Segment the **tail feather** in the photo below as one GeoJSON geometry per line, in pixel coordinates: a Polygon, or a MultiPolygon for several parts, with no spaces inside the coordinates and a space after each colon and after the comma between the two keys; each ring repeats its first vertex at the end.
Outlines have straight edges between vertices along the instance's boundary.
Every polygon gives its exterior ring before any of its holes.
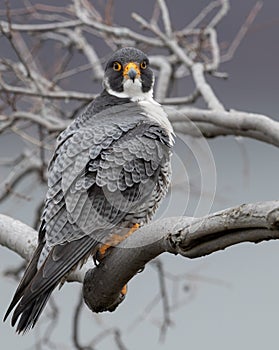
{"type": "Polygon", "coordinates": [[[88,236],[78,240],[61,245],[57,245],[52,248],[48,256],[38,271],[37,267],[38,259],[44,244],[39,244],[29,265],[17,289],[9,307],[4,317],[4,322],[15,307],[11,322],[13,327],[17,322],[17,333],[24,333],[34,327],[48,300],[52,292],[59,283],[71,270],[77,266],[79,262],[91,252],[96,251],[99,242],[94,240],[88,236]]]}
{"type": "Polygon", "coordinates": [[[20,316],[20,318],[16,330],[18,334],[25,333],[34,327],[48,300],[55,286],[54,286],[38,297],[32,302],[27,305],[23,305],[19,303],[14,312],[11,323],[13,327],[20,316]]]}
{"type": "Polygon", "coordinates": [[[39,257],[43,247],[43,243],[40,243],[36,249],[32,258],[28,265],[18,287],[17,288],[13,298],[7,310],[3,319],[4,323],[5,322],[7,318],[16,305],[22,297],[24,295],[25,291],[29,284],[33,279],[37,272],[37,265],[39,257]]]}

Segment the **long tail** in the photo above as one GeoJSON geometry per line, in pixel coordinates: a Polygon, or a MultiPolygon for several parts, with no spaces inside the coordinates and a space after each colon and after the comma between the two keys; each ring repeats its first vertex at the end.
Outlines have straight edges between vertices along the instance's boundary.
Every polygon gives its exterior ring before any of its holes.
{"type": "Polygon", "coordinates": [[[39,296],[34,300],[30,302],[26,305],[19,304],[16,308],[13,314],[11,323],[13,327],[19,318],[16,330],[18,334],[26,332],[34,327],[48,300],[50,296],[56,285],[54,285],[47,290],[39,296]]]}
{"type": "MultiPolygon", "coordinates": [[[[5,322],[8,316],[23,296],[29,284],[33,279],[37,272],[37,265],[40,254],[43,248],[43,244],[39,244],[35,251],[31,260],[27,266],[27,267],[21,280],[16,290],[12,300],[5,314],[3,321],[5,322]]],[[[15,322],[12,322],[13,327],[15,322]]]]}
{"type": "Polygon", "coordinates": [[[79,240],[74,241],[61,245],[54,246],[43,264],[37,271],[37,263],[43,246],[38,246],[27,268],[8,309],[4,317],[4,322],[15,306],[16,307],[12,317],[11,323],[13,327],[18,320],[16,332],[20,333],[24,333],[34,327],[48,300],[52,292],[62,279],[68,273],[83,259],[90,253],[97,250],[98,242],[87,236],[79,240]]]}

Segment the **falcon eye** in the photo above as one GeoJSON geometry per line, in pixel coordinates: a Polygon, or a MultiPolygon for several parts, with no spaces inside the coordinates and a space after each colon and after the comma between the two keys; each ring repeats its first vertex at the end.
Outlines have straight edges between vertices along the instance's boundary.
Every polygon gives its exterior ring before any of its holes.
{"type": "Polygon", "coordinates": [[[147,67],[147,61],[142,61],[140,65],[141,69],[146,69],[147,67]]]}
{"type": "Polygon", "coordinates": [[[121,64],[119,62],[115,62],[114,61],[113,66],[114,71],[120,71],[122,68],[121,64]]]}

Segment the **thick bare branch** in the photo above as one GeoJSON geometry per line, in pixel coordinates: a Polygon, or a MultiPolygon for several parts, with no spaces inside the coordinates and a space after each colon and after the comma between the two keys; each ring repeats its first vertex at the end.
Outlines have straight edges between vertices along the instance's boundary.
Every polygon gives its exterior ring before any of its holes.
{"type": "Polygon", "coordinates": [[[201,137],[201,132],[206,137],[213,137],[221,135],[230,135],[250,137],[273,145],[279,148],[279,122],[276,121],[264,115],[233,110],[226,111],[224,110],[207,110],[185,107],[178,109],[165,106],[165,109],[175,129],[179,132],[188,134],[197,137],[201,137]],[[197,127],[201,130],[197,134],[197,127]]]}
{"type": "MultiPolygon", "coordinates": [[[[122,301],[119,297],[122,287],[148,262],[157,256],[165,252],[181,255],[192,259],[207,255],[235,244],[243,242],[259,242],[272,239],[279,239],[279,201],[266,202],[243,205],[225,210],[200,218],[182,217],[166,218],[152,223],[142,228],[123,242],[106,257],[95,269],[90,261],[80,270],[71,275],[70,280],[84,281],[83,290],[85,302],[93,312],[112,311],[122,301]]],[[[16,252],[28,260],[35,248],[37,234],[34,230],[22,223],[4,215],[0,215],[0,244],[16,252]]]]}
{"type": "Polygon", "coordinates": [[[96,268],[87,272],[84,282],[84,297],[87,304],[95,312],[106,310],[117,300],[122,287],[149,261],[164,252],[181,255],[190,258],[195,258],[210,254],[216,251],[241,242],[247,241],[256,243],[260,241],[279,238],[278,224],[279,220],[279,201],[244,205],[219,212],[206,217],[197,219],[185,217],[177,218],[168,218],[154,223],[143,228],[129,238],[109,255],[107,259],[96,268]]]}

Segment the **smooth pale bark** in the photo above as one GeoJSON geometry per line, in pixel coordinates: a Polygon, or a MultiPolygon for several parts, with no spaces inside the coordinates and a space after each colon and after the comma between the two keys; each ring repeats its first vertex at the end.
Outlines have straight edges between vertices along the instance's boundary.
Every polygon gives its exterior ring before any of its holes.
{"type": "MultiPolygon", "coordinates": [[[[235,244],[243,242],[259,242],[272,239],[279,239],[279,201],[272,201],[268,202],[253,203],[223,210],[201,218],[179,217],[165,218],[154,222],[140,229],[117,247],[96,267],[90,259],[82,268],[69,276],[68,281],[74,281],[83,282],[83,289],[84,299],[89,308],[94,312],[113,311],[123,299],[121,292],[123,286],[144,267],[146,263],[165,252],[176,254],[192,259],[207,255],[235,244]]],[[[37,232],[21,222],[4,215],[0,215],[0,244],[17,253],[29,261],[36,246],[37,232]]]]}

